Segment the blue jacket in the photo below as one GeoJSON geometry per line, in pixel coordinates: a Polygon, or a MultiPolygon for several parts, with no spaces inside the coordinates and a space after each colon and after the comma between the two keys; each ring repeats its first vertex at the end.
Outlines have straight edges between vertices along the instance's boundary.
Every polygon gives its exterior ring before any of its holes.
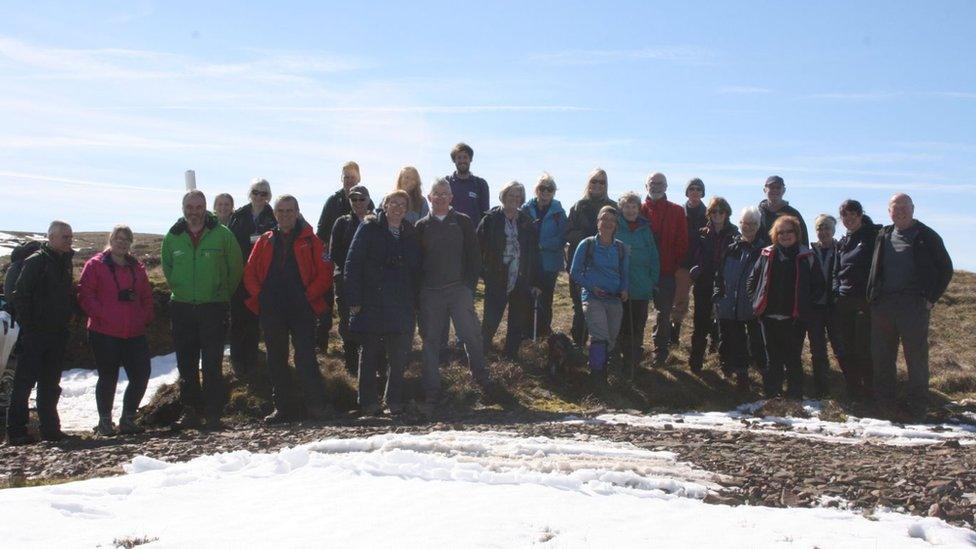
{"type": "Polygon", "coordinates": [[[412,333],[420,281],[421,251],[419,240],[415,228],[405,221],[401,224],[400,238],[396,239],[389,230],[385,213],[367,216],[356,232],[351,244],[343,271],[344,282],[343,289],[349,307],[362,306],[361,310],[349,318],[351,331],[374,333],[412,333]]]}
{"type": "Polygon", "coordinates": [[[558,200],[552,200],[544,218],[540,220],[538,214],[537,198],[533,198],[521,207],[534,220],[539,236],[539,245],[541,257],[541,267],[543,272],[550,273],[561,271],[565,269],[565,256],[566,232],[568,224],[568,219],[565,211],[558,200]]]}
{"type": "Polygon", "coordinates": [[[610,246],[605,246],[599,243],[598,236],[584,238],[577,247],[572,260],[570,273],[571,279],[582,287],[581,294],[582,300],[599,299],[593,289],[599,288],[610,294],[612,298],[619,298],[620,293],[629,289],[629,258],[624,244],[616,239],[610,246]],[[587,266],[587,246],[592,246],[592,258],[587,266]]]}
{"type": "Polygon", "coordinates": [[[746,242],[740,235],[736,235],[735,239],[726,252],[723,260],[715,275],[713,301],[715,305],[718,319],[744,321],[755,318],[752,304],[747,291],[747,283],[749,275],[762,250],[767,245],[758,234],[752,243],[746,242]]]}
{"type": "Polygon", "coordinates": [[[653,298],[653,290],[658,283],[660,269],[659,256],[649,221],[641,215],[636,218],[637,227],[632,231],[628,223],[622,215],[618,217],[618,228],[615,234],[615,238],[627,246],[630,267],[628,272],[629,298],[637,300],[649,300],[653,298]]]}

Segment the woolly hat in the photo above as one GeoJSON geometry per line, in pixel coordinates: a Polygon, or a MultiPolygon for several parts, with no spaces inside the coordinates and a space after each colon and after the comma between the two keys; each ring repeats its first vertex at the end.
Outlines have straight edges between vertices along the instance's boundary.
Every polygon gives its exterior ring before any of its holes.
{"type": "Polygon", "coordinates": [[[705,186],[703,182],[700,178],[693,178],[687,182],[685,190],[685,196],[687,197],[690,190],[693,186],[700,189],[703,196],[705,195],[705,186]]]}

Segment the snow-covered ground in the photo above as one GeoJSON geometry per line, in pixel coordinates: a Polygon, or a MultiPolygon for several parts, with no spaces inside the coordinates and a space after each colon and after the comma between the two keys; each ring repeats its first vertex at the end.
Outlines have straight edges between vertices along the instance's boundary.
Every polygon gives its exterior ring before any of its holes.
{"type": "Polygon", "coordinates": [[[730,412],[699,412],[645,415],[619,414],[605,414],[587,419],[570,418],[568,422],[624,424],[657,429],[704,429],[721,431],[744,430],[756,430],[784,436],[813,438],[841,443],[856,443],[868,441],[894,445],[923,445],[954,439],[963,444],[976,444],[976,425],[958,424],[894,424],[890,421],[850,416],[843,422],[820,420],[821,407],[819,401],[804,401],[803,406],[810,418],[782,417],[758,417],[753,414],[763,405],[761,401],[743,405],[730,412]]]}
{"type": "Polygon", "coordinates": [[[854,512],[834,509],[780,509],[705,504],[701,499],[713,486],[713,475],[676,461],[674,455],[601,440],[529,438],[498,432],[445,432],[424,435],[388,434],[362,439],[330,439],[265,455],[242,451],[203,457],[175,465],[144,457],[134,459],[125,475],[53,486],[1,490],[0,540],[8,547],[70,547],[111,546],[113,541],[134,538],[157,539],[147,547],[288,547],[311,546],[352,547],[521,547],[539,545],[558,547],[924,547],[970,547],[976,540],[974,533],[934,519],[882,512],[868,518],[854,512]]]}
{"type": "MultiPolygon", "coordinates": [[[[95,398],[95,389],[98,377],[95,370],[74,369],[63,373],[61,382],[62,392],[58,407],[63,431],[90,431],[98,422],[98,415],[95,398]]],[[[147,402],[161,385],[174,382],[178,377],[175,353],[151,358],[151,376],[143,403],[147,402]]],[[[117,422],[121,414],[123,395],[128,383],[124,370],[120,370],[113,410],[113,420],[117,422]]],[[[35,389],[31,397],[31,406],[34,406],[35,389]]]]}

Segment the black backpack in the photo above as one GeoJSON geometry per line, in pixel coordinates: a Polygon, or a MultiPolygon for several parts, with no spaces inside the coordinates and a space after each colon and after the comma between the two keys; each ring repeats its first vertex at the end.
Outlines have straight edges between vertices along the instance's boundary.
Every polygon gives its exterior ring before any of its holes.
{"type": "Polygon", "coordinates": [[[24,261],[33,254],[41,249],[42,243],[39,241],[30,240],[15,247],[11,253],[11,262],[7,269],[3,286],[2,299],[4,309],[8,311],[12,316],[15,314],[13,308],[13,293],[23,265],[24,261]]]}

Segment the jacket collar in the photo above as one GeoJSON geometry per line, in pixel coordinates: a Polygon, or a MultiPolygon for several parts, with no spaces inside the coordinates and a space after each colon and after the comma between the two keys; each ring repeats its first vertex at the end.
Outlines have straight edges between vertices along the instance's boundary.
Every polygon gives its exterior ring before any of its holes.
{"type": "MultiPolygon", "coordinates": [[[[185,218],[181,217],[171,228],[169,232],[172,234],[178,235],[188,231],[188,224],[185,218]]],[[[204,225],[204,229],[211,230],[215,228],[219,223],[219,221],[214,213],[206,211],[204,225]]]]}

